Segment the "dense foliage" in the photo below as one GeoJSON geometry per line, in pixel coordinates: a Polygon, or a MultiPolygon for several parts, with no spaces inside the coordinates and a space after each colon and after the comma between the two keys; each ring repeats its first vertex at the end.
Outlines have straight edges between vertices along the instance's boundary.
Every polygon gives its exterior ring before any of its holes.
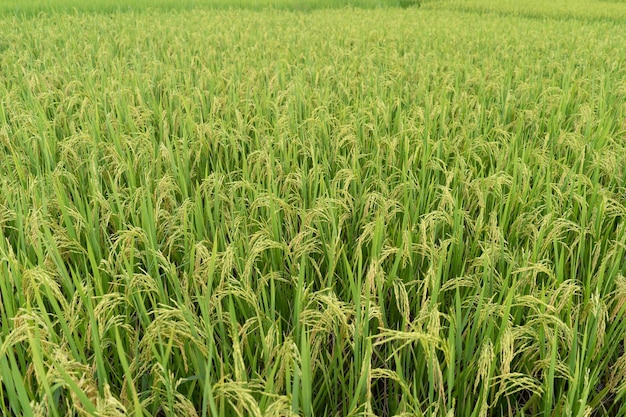
{"type": "MultiPolygon", "coordinates": [[[[408,8],[318,10],[305,13],[281,10],[150,11],[109,14],[49,13],[35,17],[6,15],[0,22],[0,411],[3,415],[38,416],[92,415],[221,416],[353,415],[460,416],[626,416],[626,27],[597,2],[579,2],[567,19],[554,18],[556,8],[540,19],[511,12],[505,2],[498,13],[456,2],[441,2],[408,8]]],[[[626,5],[610,4],[626,16],[626,5]]],[[[537,2],[527,8],[537,17],[537,2]]]]}

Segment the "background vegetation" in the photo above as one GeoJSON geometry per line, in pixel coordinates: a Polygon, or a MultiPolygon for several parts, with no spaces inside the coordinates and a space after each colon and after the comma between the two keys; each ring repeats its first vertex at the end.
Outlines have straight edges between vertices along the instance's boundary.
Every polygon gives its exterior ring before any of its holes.
{"type": "Polygon", "coordinates": [[[529,1],[523,12],[511,3],[432,2],[421,7],[295,11],[283,10],[136,10],[103,15],[77,11],[30,13],[42,4],[5,3],[0,34],[0,409],[3,415],[38,416],[183,416],[391,415],[422,416],[624,416],[626,387],[626,50],[623,4],[588,2],[544,4],[529,1]]]}
{"type": "Polygon", "coordinates": [[[140,12],[152,10],[169,11],[231,9],[263,10],[268,9],[278,9],[294,11],[308,11],[318,9],[354,7],[359,8],[377,8],[398,6],[401,0],[90,0],[4,0],[0,5],[0,12],[4,14],[14,14],[20,16],[36,15],[40,13],[69,12],[113,13],[120,12],[140,12]]]}

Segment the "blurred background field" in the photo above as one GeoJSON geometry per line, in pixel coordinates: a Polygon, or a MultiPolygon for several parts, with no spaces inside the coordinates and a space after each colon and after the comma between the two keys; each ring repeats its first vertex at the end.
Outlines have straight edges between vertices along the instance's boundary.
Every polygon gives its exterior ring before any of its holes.
{"type": "Polygon", "coordinates": [[[355,7],[359,8],[422,7],[434,9],[447,9],[457,11],[503,14],[538,18],[547,17],[558,19],[571,18],[626,21],[626,3],[622,0],[555,0],[547,2],[542,0],[418,0],[90,0],[5,0],[0,3],[0,14],[13,14],[31,16],[39,13],[62,12],[97,12],[106,13],[130,11],[160,10],[165,11],[214,9],[237,9],[260,10],[271,8],[283,10],[308,11],[319,9],[355,7]]]}
{"type": "Polygon", "coordinates": [[[371,8],[393,6],[399,5],[399,0],[95,0],[91,1],[87,0],[5,0],[0,5],[0,12],[6,14],[20,14],[31,15],[43,12],[71,12],[75,11],[82,12],[103,12],[107,13],[119,11],[161,10],[168,11],[178,10],[225,9],[238,9],[261,10],[269,8],[292,10],[309,10],[327,8],[357,7],[362,8],[371,8]]]}

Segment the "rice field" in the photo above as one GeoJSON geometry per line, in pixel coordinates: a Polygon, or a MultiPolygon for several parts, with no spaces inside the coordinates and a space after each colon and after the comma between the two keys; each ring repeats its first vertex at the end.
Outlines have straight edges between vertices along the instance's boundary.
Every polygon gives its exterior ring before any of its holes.
{"type": "Polygon", "coordinates": [[[443,416],[626,416],[626,3],[585,0],[535,1],[435,0],[414,4],[387,1],[201,0],[194,2],[8,0],[0,5],[0,414],[4,416],[443,416]]]}

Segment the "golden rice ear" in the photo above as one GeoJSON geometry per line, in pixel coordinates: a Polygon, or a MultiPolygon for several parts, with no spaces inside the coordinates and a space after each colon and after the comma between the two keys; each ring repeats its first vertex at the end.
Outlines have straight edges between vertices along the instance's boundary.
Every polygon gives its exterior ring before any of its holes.
{"type": "Polygon", "coordinates": [[[226,379],[213,384],[212,391],[216,400],[227,404],[227,408],[233,413],[239,417],[243,417],[247,416],[254,417],[263,417],[258,404],[251,391],[243,381],[235,381],[226,379]]]}
{"type": "Polygon", "coordinates": [[[481,350],[477,365],[477,373],[476,380],[474,384],[474,390],[475,394],[479,384],[481,387],[480,394],[480,398],[482,398],[480,406],[479,416],[484,417],[488,416],[489,406],[489,402],[488,391],[490,390],[492,383],[491,379],[492,377],[492,366],[494,362],[495,355],[492,342],[489,340],[483,344],[481,350]]]}
{"type": "Polygon", "coordinates": [[[580,296],[582,290],[580,286],[576,281],[572,280],[567,280],[562,283],[559,287],[555,289],[550,298],[549,304],[554,307],[555,311],[560,313],[566,308],[571,308],[571,306],[575,304],[574,301],[574,297],[580,296]]]}
{"type": "Polygon", "coordinates": [[[396,306],[407,324],[411,322],[411,309],[409,300],[406,288],[403,282],[396,278],[393,283],[394,296],[396,301],[396,306]]]}
{"type": "Polygon", "coordinates": [[[98,396],[96,406],[97,411],[96,414],[103,417],[122,417],[128,415],[128,410],[117,397],[112,394],[111,389],[109,384],[105,384],[104,389],[103,396],[98,396]]]}
{"type": "Polygon", "coordinates": [[[591,298],[590,313],[593,316],[595,324],[596,346],[595,344],[594,354],[597,355],[601,350],[603,348],[606,331],[606,323],[608,319],[608,314],[607,307],[597,291],[591,298]]]}
{"type": "Polygon", "coordinates": [[[499,385],[499,389],[495,397],[494,403],[502,396],[514,398],[513,396],[521,392],[528,392],[539,396],[543,395],[544,391],[539,381],[534,378],[522,373],[508,373],[506,374],[497,375],[493,377],[493,383],[499,385]]]}
{"type": "Polygon", "coordinates": [[[49,339],[51,339],[50,330],[47,324],[43,318],[43,313],[34,308],[29,309],[20,309],[13,319],[13,328],[0,346],[0,357],[5,356],[10,349],[14,349],[21,344],[25,344],[24,348],[28,351],[30,347],[25,343],[33,333],[40,334],[39,339],[42,346],[46,351],[51,350],[54,345],[49,339]]]}
{"type": "Polygon", "coordinates": [[[299,415],[292,411],[291,400],[288,396],[280,395],[274,398],[271,403],[264,412],[264,416],[269,417],[296,417],[299,415]]]}
{"type": "Polygon", "coordinates": [[[37,304],[36,296],[42,296],[45,298],[50,294],[62,307],[66,311],[68,307],[68,303],[57,277],[55,278],[51,273],[40,267],[34,267],[36,268],[26,269],[22,274],[22,286],[27,301],[33,304],[37,304]]]}
{"type": "Polygon", "coordinates": [[[615,282],[616,289],[612,300],[613,307],[610,315],[610,320],[613,321],[625,310],[626,300],[626,277],[620,274],[616,277],[615,282]]]}
{"type": "Polygon", "coordinates": [[[31,410],[33,414],[34,417],[48,417],[49,415],[49,409],[45,400],[43,400],[38,402],[34,401],[33,400],[30,404],[31,410]]]}

